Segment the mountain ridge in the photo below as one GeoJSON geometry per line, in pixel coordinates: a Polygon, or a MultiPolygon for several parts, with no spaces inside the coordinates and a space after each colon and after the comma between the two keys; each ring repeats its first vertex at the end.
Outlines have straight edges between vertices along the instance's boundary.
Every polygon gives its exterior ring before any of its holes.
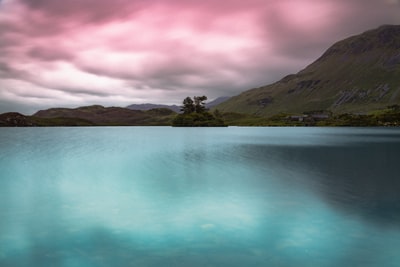
{"type": "Polygon", "coordinates": [[[349,37],[334,44],[329,48],[316,60],[302,70],[295,74],[291,74],[272,84],[248,90],[215,107],[224,112],[236,112],[256,115],[267,117],[281,113],[295,114],[315,110],[328,110],[334,113],[364,113],[383,108],[389,105],[400,103],[400,25],[385,25],[375,29],[367,31],[361,34],[349,37]]]}

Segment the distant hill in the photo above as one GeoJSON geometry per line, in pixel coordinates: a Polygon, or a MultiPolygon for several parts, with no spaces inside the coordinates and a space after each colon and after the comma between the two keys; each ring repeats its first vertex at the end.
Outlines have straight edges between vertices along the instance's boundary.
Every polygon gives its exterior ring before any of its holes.
{"type": "Polygon", "coordinates": [[[147,103],[143,104],[133,104],[126,107],[127,108],[133,110],[140,110],[145,111],[158,108],[166,108],[178,113],[179,111],[180,113],[180,107],[176,105],[170,105],[156,104],[147,103]]]}
{"type": "Polygon", "coordinates": [[[59,117],[55,118],[43,118],[32,116],[27,116],[19,113],[13,112],[6,113],[0,114],[0,127],[23,127],[46,126],[96,126],[96,124],[90,121],[84,119],[78,118],[59,117]]]}
{"type": "MultiPolygon", "coordinates": [[[[127,108],[133,110],[140,110],[145,111],[153,109],[162,108],[166,108],[171,110],[177,113],[179,113],[181,109],[181,106],[175,105],[154,104],[149,103],[144,103],[146,104],[133,104],[126,107],[127,108]]],[[[231,97],[219,97],[215,99],[206,104],[206,108],[213,108],[213,107],[222,103],[230,98],[231,97]]]]}
{"type": "Polygon", "coordinates": [[[173,118],[175,117],[176,113],[168,109],[162,108],[147,110],[149,111],[131,110],[126,108],[114,107],[105,107],[98,105],[91,106],[88,106],[76,108],[53,108],[45,110],[40,110],[31,116],[27,116],[17,113],[8,113],[0,114],[0,126],[111,126],[115,125],[122,126],[170,125],[173,118]]]}
{"type": "MultiPolygon", "coordinates": [[[[131,105],[130,108],[112,107],[104,107],[100,105],[96,105],[73,108],[52,108],[44,110],[40,110],[31,116],[27,116],[16,112],[11,112],[0,114],[0,126],[6,127],[21,126],[19,127],[40,126],[163,126],[170,125],[177,114],[174,110],[180,111],[180,107],[176,106],[159,105],[151,104],[143,104],[139,105],[131,105]]],[[[211,107],[215,103],[220,103],[225,98],[220,98],[210,102],[211,107]]]]}
{"type": "Polygon", "coordinates": [[[343,40],[336,43],[331,47],[316,61],[296,74],[288,75],[276,83],[246,91],[217,106],[221,112],[235,112],[256,115],[266,117],[281,113],[293,114],[321,110],[329,110],[335,114],[344,113],[365,113],[392,105],[400,103],[400,26],[386,25],[343,40]]]}
{"type": "Polygon", "coordinates": [[[71,109],[69,108],[53,108],[45,110],[41,110],[32,115],[35,117],[44,118],[78,118],[87,120],[97,124],[104,124],[113,123],[117,120],[124,123],[131,123],[143,120],[146,116],[144,112],[139,111],[135,111],[123,108],[115,107],[106,108],[97,104],[92,106],[88,106],[71,109]]]}

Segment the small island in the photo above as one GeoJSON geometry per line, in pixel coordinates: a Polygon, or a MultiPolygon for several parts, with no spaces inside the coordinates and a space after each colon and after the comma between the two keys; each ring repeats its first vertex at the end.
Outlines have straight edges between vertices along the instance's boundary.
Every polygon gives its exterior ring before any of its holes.
{"type": "Polygon", "coordinates": [[[224,122],[220,113],[217,109],[212,113],[209,112],[205,106],[206,96],[194,96],[194,98],[188,97],[183,100],[183,105],[181,109],[182,113],[177,115],[172,122],[172,126],[177,127],[225,127],[227,126],[224,122]]]}

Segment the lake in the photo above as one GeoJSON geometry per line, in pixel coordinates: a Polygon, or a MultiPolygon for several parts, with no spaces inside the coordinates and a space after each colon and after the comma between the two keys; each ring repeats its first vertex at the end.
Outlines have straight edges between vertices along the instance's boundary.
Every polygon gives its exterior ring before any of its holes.
{"type": "Polygon", "coordinates": [[[288,266],[400,266],[400,179],[399,170],[400,148],[400,128],[254,128],[238,127],[216,128],[126,127],[61,128],[0,128],[0,266],[58,267],[131,266],[288,266]]]}

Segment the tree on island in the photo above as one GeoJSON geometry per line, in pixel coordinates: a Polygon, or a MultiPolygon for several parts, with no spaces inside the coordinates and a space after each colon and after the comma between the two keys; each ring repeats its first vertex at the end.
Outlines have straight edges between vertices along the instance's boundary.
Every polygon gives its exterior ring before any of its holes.
{"type": "Polygon", "coordinates": [[[185,114],[198,113],[202,113],[206,111],[208,109],[206,109],[204,101],[208,100],[206,96],[195,96],[194,99],[187,97],[183,100],[183,105],[181,109],[181,111],[185,114]]]}
{"type": "Polygon", "coordinates": [[[186,97],[183,101],[183,106],[181,108],[181,112],[182,110],[183,114],[190,114],[196,111],[195,110],[194,102],[191,97],[186,97]]]}
{"type": "Polygon", "coordinates": [[[226,126],[220,116],[216,117],[208,111],[205,106],[205,102],[208,98],[205,96],[194,96],[194,98],[186,97],[183,101],[183,105],[181,108],[182,114],[178,114],[174,119],[171,126],[192,127],[203,127],[207,126],[212,127],[222,126],[226,126]]]}
{"type": "Polygon", "coordinates": [[[195,96],[194,98],[195,112],[198,113],[202,113],[206,111],[207,111],[204,101],[208,100],[206,96],[195,96]]]}

